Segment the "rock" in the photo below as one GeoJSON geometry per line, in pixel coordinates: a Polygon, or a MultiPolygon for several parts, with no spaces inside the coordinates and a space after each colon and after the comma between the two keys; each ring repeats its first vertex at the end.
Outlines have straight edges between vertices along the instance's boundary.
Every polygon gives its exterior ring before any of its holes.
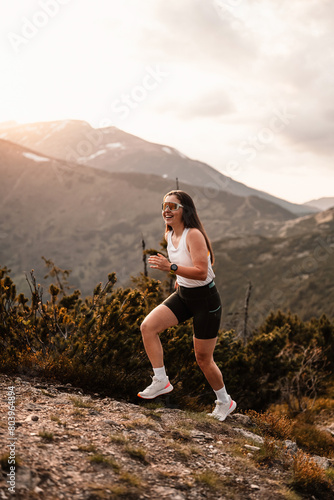
{"type": "Polygon", "coordinates": [[[284,441],[285,447],[287,452],[293,455],[294,455],[297,453],[298,449],[298,447],[296,443],[290,440],[286,440],[284,441]]]}
{"type": "Polygon", "coordinates": [[[318,455],[314,455],[311,457],[314,462],[323,469],[327,470],[330,466],[330,463],[328,459],[326,457],[316,456],[318,455]]]}
{"type": "Polygon", "coordinates": [[[252,484],[250,486],[251,489],[256,490],[260,490],[260,487],[258,485],[252,484]]]}
{"type": "Polygon", "coordinates": [[[213,441],[214,439],[212,435],[208,433],[196,431],[197,430],[193,430],[189,432],[192,439],[198,440],[213,441]]]}
{"type": "Polygon", "coordinates": [[[251,440],[255,442],[255,443],[262,444],[264,443],[264,439],[260,436],[249,431],[247,431],[241,428],[234,428],[234,431],[241,434],[246,438],[251,440]]]}
{"type": "Polygon", "coordinates": [[[250,417],[249,416],[238,413],[237,413],[229,416],[229,419],[239,424],[240,425],[251,426],[253,425],[250,417]]]}
{"type": "Polygon", "coordinates": [[[91,409],[90,411],[89,409],[89,414],[92,415],[98,415],[101,413],[93,409],[91,409]]]}
{"type": "Polygon", "coordinates": [[[25,422],[38,421],[39,419],[40,418],[36,415],[28,415],[30,416],[26,417],[25,422]]]}
{"type": "Polygon", "coordinates": [[[157,495],[155,498],[161,498],[177,500],[185,500],[185,496],[177,490],[173,488],[167,487],[155,487],[157,488],[153,488],[153,493],[157,495]]]}
{"type": "Polygon", "coordinates": [[[249,450],[255,452],[260,451],[261,448],[257,447],[258,446],[253,446],[245,444],[244,447],[249,450]]]}

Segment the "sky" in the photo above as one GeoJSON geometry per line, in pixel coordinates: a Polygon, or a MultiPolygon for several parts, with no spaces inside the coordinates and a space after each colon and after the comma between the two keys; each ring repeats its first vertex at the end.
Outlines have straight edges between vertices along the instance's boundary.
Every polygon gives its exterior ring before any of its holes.
{"type": "Polygon", "coordinates": [[[203,161],[235,180],[295,203],[300,203],[326,196],[334,196],[334,38],[334,2],[330,0],[50,0],[0,0],[0,51],[1,69],[0,90],[0,122],[15,120],[20,123],[66,119],[85,120],[95,127],[115,126],[149,141],[171,146],[193,159],[203,161]]]}

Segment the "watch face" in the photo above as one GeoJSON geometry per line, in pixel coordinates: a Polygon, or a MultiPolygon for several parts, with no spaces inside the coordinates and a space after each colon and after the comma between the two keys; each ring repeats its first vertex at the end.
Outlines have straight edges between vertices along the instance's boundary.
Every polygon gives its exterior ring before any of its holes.
{"type": "Polygon", "coordinates": [[[173,264],[170,266],[172,271],[176,271],[178,268],[179,267],[175,264],[173,264]]]}

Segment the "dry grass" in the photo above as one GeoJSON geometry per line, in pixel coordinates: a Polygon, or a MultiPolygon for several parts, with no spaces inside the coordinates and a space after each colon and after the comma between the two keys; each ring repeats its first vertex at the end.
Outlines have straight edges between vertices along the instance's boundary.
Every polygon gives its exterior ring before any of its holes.
{"type": "Polygon", "coordinates": [[[264,443],[258,447],[261,449],[256,453],[255,458],[256,462],[262,465],[270,466],[275,464],[276,462],[281,461],[283,456],[282,451],[283,447],[280,443],[274,439],[269,437],[265,437],[264,443]]]}
{"type": "Polygon", "coordinates": [[[72,413],[72,416],[77,419],[78,419],[82,418],[86,416],[85,412],[82,409],[76,408],[75,409],[72,413]]]}
{"type": "Polygon", "coordinates": [[[141,488],[143,486],[143,482],[137,475],[127,472],[122,472],[119,479],[128,484],[137,488],[141,488]]]}
{"type": "Polygon", "coordinates": [[[201,472],[193,474],[194,479],[198,483],[206,486],[213,490],[217,490],[221,488],[223,485],[223,481],[220,475],[219,475],[213,471],[206,469],[201,472]]]}
{"type": "Polygon", "coordinates": [[[86,445],[81,445],[77,448],[81,451],[88,452],[96,452],[96,447],[93,443],[86,445]]]}
{"type": "Polygon", "coordinates": [[[129,430],[137,428],[149,428],[154,429],[155,427],[155,423],[149,417],[143,416],[143,417],[130,420],[124,423],[125,428],[129,429],[129,430]]]}
{"type": "Polygon", "coordinates": [[[117,444],[125,444],[129,442],[129,439],[125,436],[121,434],[111,434],[110,437],[110,442],[117,444]]]}
{"type": "MultiPolygon", "coordinates": [[[[10,454],[6,452],[6,453],[0,455],[0,465],[2,470],[8,472],[9,472],[11,464],[7,463],[10,458],[10,454]]],[[[15,467],[16,469],[21,466],[21,460],[19,456],[17,454],[15,457],[15,467]]]]}
{"type": "Polygon", "coordinates": [[[169,446],[178,454],[180,458],[186,461],[193,457],[193,455],[199,455],[197,456],[203,455],[203,454],[199,447],[194,446],[196,445],[191,444],[187,444],[175,442],[174,442],[169,446]]]}
{"type": "Polygon", "coordinates": [[[42,439],[48,442],[50,442],[54,440],[54,434],[52,432],[44,431],[40,431],[38,434],[42,439]]]}
{"type": "Polygon", "coordinates": [[[134,447],[128,444],[125,448],[126,451],[130,457],[138,460],[145,464],[149,463],[147,459],[147,452],[144,448],[140,447],[134,447]]]}
{"type": "Polygon", "coordinates": [[[308,452],[331,458],[334,457],[334,440],[332,436],[327,432],[319,429],[315,426],[311,424],[305,423],[296,422],[294,426],[293,432],[293,436],[295,439],[298,446],[302,448],[308,452]]]}
{"type": "Polygon", "coordinates": [[[100,454],[96,454],[88,458],[91,463],[98,464],[100,464],[105,467],[109,467],[113,469],[116,473],[120,470],[120,466],[119,465],[115,460],[114,458],[105,456],[106,455],[100,454]]]}
{"type": "Polygon", "coordinates": [[[51,416],[50,414],[50,420],[56,422],[60,426],[66,427],[66,422],[62,422],[58,416],[52,414],[51,416]]]}
{"type": "Polygon", "coordinates": [[[258,428],[261,434],[267,436],[271,436],[276,439],[291,439],[294,425],[292,420],[285,415],[274,413],[270,411],[263,413],[259,413],[255,411],[251,410],[246,413],[252,420],[258,428]]]}
{"type": "Polygon", "coordinates": [[[72,401],[73,405],[77,408],[88,408],[92,409],[94,406],[91,402],[85,401],[81,398],[77,397],[69,397],[70,401],[72,401]]]}
{"type": "Polygon", "coordinates": [[[299,449],[293,460],[293,473],[292,486],[298,491],[309,494],[315,494],[317,499],[318,498],[326,499],[331,497],[328,495],[334,495],[334,490],[333,485],[327,476],[325,470],[318,465],[309,455],[300,450],[299,449]],[[318,497],[320,493],[322,496],[318,497]]]}

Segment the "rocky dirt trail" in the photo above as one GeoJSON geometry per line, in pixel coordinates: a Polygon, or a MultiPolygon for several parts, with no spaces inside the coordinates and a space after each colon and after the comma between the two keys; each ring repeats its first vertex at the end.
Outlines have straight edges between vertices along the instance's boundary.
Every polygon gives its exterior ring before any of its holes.
{"type": "Polygon", "coordinates": [[[72,499],[83,500],[124,498],[129,499],[171,499],[176,500],[207,499],[278,500],[287,498],[287,484],[290,477],[288,472],[278,468],[264,469],[257,466],[254,457],[263,439],[252,432],[249,418],[240,414],[229,416],[225,422],[219,422],[203,414],[165,408],[157,408],[146,403],[141,406],[118,401],[108,397],[86,394],[70,385],[63,385],[25,377],[10,377],[0,374],[1,406],[0,438],[1,450],[0,500],[12,498],[10,481],[14,482],[15,499],[72,499]],[[10,436],[9,427],[9,394],[15,394],[15,429],[10,436]],[[14,461],[13,469],[8,469],[10,458],[14,461]]]}

